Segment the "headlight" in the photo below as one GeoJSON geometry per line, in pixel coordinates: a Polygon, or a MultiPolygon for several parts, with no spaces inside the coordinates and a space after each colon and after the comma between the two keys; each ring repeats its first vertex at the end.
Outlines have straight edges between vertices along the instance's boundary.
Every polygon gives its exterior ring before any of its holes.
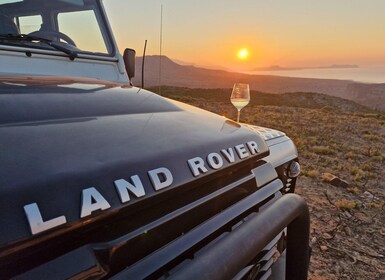
{"type": "Polygon", "coordinates": [[[292,161],[289,165],[287,169],[287,176],[290,178],[295,178],[299,176],[301,171],[301,169],[300,164],[296,161],[292,161]]]}

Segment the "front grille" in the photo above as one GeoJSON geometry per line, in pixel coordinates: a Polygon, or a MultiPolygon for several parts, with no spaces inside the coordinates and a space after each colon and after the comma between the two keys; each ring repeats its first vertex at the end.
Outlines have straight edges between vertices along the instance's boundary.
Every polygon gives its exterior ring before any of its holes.
{"type": "MultiPolygon", "coordinates": [[[[227,236],[250,219],[256,216],[270,205],[280,198],[285,191],[285,186],[277,172],[271,164],[260,160],[255,168],[241,176],[234,176],[236,180],[211,192],[207,191],[205,195],[156,219],[112,240],[85,245],[62,256],[40,266],[24,274],[20,278],[28,279],[45,275],[45,271],[55,271],[59,268],[60,273],[68,278],[78,276],[81,271],[82,277],[105,277],[115,279],[159,279],[171,277],[178,271],[188,265],[192,260],[211,248],[214,244],[227,236]],[[86,261],[79,263],[80,256],[86,256],[86,261]],[[77,263],[72,265],[75,259],[77,263]],[[72,268],[76,265],[76,271],[72,268]]],[[[255,273],[254,279],[266,279],[271,273],[271,267],[277,254],[283,250],[279,246],[284,235],[283,232],[276,237],[272,237],[266,247],[253,258],[247,266],[240,268],[236,279],[244,279],[250,275],[255,273]]],[[[202,189],[210,189],[210,182],[208,185],[198,186],[202,189]]]]}
{"type": "MultiPolygon", "coordinates": [[[[285,188],[271,164],[266,163],[253,170],[252,174],[226,187],[238,187],[245,180],[253,179],[255,191],[235,204],[229,207],[162,248],[131,266],[115,276],[114,279],[152,279],[172,277],[174,273],[186,266],[195,258],[200,256],[204,252],[208,250],[218,242],[223,239],[238,227],[241,227],[243,223],[250,219],[282,196],[281,191],[285,188]]],[[[283,236],[282,233],[276,237],[259,253],[257,251],[255,257],[248,266],[240,270],[240,274],[234,279],[242,279],[251,273],[256,266],[260,267],[254,279],[264,279],[271,274],[271,266],[274,261],[274,257],[277,252],[277,245],[283,236]]]]}

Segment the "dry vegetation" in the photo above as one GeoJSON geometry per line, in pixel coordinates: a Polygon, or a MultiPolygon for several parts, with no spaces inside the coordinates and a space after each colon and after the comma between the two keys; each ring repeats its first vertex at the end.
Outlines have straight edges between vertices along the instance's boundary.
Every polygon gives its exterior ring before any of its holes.
{"type": "MultiPolygon", "coordinates": [[[[383,177],[385,173],[385,114],[372,111],[348,101],[323,95],[302,93],[286,95],[271,95],[253,92],[252,101],[242,112],[240,121],[273,128],[286,132],[294,141],[298,148],[303,171],[297,185],[297,192],[304,196],[309,205],[311,214],[311,241],[313,245],[310,272],[310,279],[385,279],[385,181],[383,177]],[[335,176],[343,181],[333,185],[329,183],[335,176]]],[[[163,88],[162,94],[234,119],[236,112],[229,100],[231,90],[202,90],[163,88]]]]}

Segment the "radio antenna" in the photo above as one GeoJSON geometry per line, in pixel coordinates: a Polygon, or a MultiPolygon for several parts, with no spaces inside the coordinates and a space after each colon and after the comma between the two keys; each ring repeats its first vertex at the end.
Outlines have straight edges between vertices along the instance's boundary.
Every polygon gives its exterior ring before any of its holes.
{"type": "Polygon", "coordinates": [[[144,87],[144,72],[145,60],[146,50],[147,44],[147,40],[145,40],[144,51],[143,50],[142,65],[142,90],[144,87]]]}
{"type": "Polygon", "coordinates": [[[163,27],[163,4],[161,4],[161,9],[160,26],[160,46],[159,44],[160,49],[159,66],[159,87],[158,94],[161,95],[161,80],[162,62],[162,45],[163,27]]]}

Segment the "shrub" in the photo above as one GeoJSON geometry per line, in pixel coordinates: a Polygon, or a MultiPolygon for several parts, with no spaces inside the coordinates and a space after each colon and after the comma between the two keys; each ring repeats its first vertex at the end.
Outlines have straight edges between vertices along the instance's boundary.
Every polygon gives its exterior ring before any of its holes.
{"type": "Polygon", "coordinates": [[[374,168],[372,163],[368,162],[364,163],[362,166],[362,170],[367,171],[372,171],[374,168]]]}
{"type": "Polygon", "coordinates": [[[354,159],[354,160],[362,158],[362,156],[353,152],[354,151],[349,151],[349,152],[345,154],[345,157],[348,159],[354,159]]]}
{"type": "Polygon", "coordinates": [[[364,178],[365,176],[365,172],[361,169],[357,167],[353,167],[349,169],[350,174],[354,176],[354,180],[360,180],[364,178]]]}
{"type": "Polygon", "coordinates": [[[317,170],[308,170],[310,171],[306,170],[306,172],[304,169],[303,174],[306,176],[311,178],[315,178],[319,176],[319,171],[317,170]]]}
{"type": "Polygon", "coordinates": [[[336,153],[336,151],[327,146],[315,146],[314,145],[313,150],[316,154],[325,155],[335,155],[336,153]]]}
{"type": "Polygon", "coordinates": [[[360,189],[359,188],[355,186],[355,187],[348,188],[348,191],[354,194],[358,195],[360,193],[360,189]]]}
{"type": "Polygon", "coordinates": [[[385,161],[385,157],[381,156],[374,156],[371,158],[375,161],[380,162],[385,161]]]}
{"type": "Polygon", "coordinates": [[[358,208],[358,204],[355,202],[344,198],[336,201],[335,204],[339,209],[344,210],[349,210],[353,209],[358,208]]]}

